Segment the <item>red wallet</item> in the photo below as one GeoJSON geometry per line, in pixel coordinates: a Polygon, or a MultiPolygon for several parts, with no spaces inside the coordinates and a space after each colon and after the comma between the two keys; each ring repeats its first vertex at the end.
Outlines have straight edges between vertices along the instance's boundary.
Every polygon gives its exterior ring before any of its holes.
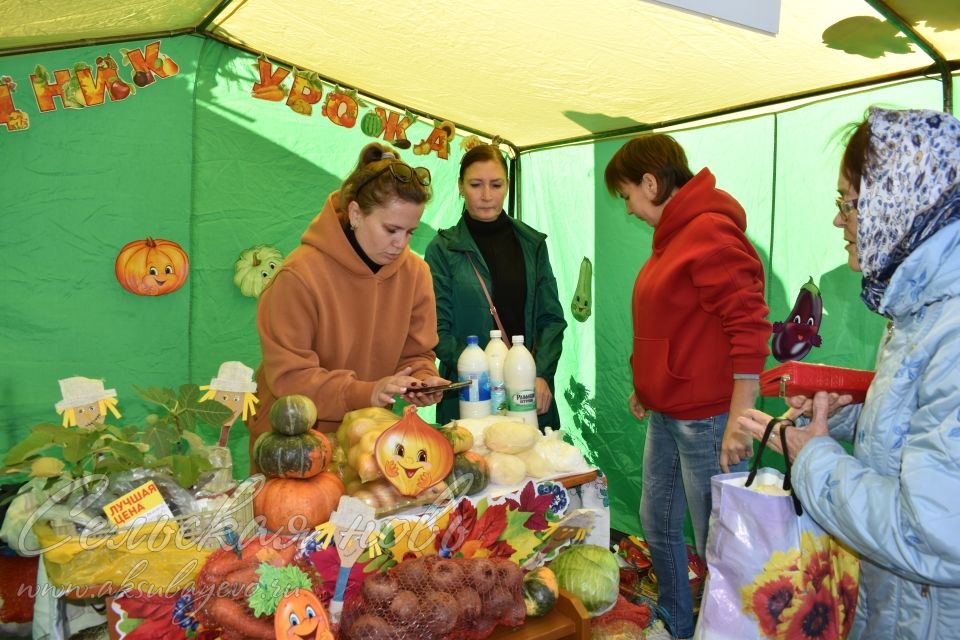
{"type": "Polygon", "coordinates": [[[819,364],[791,361],[778,365],[760,374],[760,395],[768,397],[786,397],[800,395],[811,397],[818,391],[824,391],[851,395],[855,404],[863,401],[875,373],[870,371],[819,364]]]}

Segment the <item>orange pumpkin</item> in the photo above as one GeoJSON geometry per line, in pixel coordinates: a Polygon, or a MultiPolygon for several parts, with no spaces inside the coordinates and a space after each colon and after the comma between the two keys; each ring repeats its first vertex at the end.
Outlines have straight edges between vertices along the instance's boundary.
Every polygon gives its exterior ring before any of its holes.
{"type": "Polygon", "coordinates": [[[328,521],[331,514],[336,508],[345,490],[344,484],[335,473],[325,471],[309,478],[270,478],[253,500],[254,515],[263,518],[263,524],[269,531],[293,533],[305,531],[328,521]]]}
{"type": "Polygon", "coordinates": [[[399,490],[402,495],[415,496],[444,479],[452,468],[454,457],[453,450],[448,440],[435,429],[418,417],[414,405],[408,405],[404,410],[404,415],[397,423],[383,431],[377,439],[374,448],[377,464],[383,472],[385,478],[399,490]]]}
{"type": "Polygon", "coordinates": [[[170,293],[178,289],[184,284],[189,272],[189,260],[184,250],[176,242],[148,237],[146,239],[130,242],[121,249],[115,263],[115,276],[124,289],[137,295],[156,296],[170,293]]]}
{"type": "Polygon", "coordinates": [[[305,589],[299,588],[285,594],[279,601],[275,614],[274,622],[275,636],[277,640],[300,640],[304,638],[312,638],[316,640],[333,640],[328,617],[324,607],[314,593],[305,589]]]}

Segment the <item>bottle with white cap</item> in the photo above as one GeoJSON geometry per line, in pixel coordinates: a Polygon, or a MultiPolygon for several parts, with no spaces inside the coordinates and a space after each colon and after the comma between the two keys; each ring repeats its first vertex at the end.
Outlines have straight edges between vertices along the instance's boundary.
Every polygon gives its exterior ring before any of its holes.
{"type": "Polygon", "coordinates": [[[493,414],[503,414],[506,410],[506,394],[503,373],[504,362],[509,349],[502,339],[500,330],[490,330],[490,338],[485,349],[489,371],[491,403],[491,410],[493,414]]]}
{"type": "Polygon", "coordinates": [[[506,388],[507,404],[507,416],[534,426],[538,426],[535,391],[536,377],[536,366],[533,356],[524,345],[524,336],[515,334],[512,338],[512,345],[504,361],[504,369],[503,374],[506,388]]]}
{"type": "Polygon", "coordinates": [[[460,355],[457,363],[458,377],[460,381],[471,380],[471,385],[460,390],[459,402],[460,418],[479,418],[489,416],[491,412],[489,375],[486,356],[483,350],[478,346],[478,336],[472,335],[467,337],[467,346],[460,355]]]}

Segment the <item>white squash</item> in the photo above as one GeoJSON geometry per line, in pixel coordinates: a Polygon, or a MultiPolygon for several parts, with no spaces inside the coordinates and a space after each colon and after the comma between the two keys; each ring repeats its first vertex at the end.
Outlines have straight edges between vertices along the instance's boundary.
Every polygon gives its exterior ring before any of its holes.
{"type": "Polygon", "coordinates": [[[523,460],[526,466],[527,474],[531,477],[540,479],[548,477],[556,473],[550,461],[540,454],[539,447],[535,446],[527,450],[516,454],[519,459],[523,460]]]}
{"type": "Polygon", "coordinates": [[[488,464],[490,481],[495,484],[506,485],[515,485],[520,483],[526,478],[527,474],[526,466],[524,462],[516,456],[493,451],[485,457],[488,464]]]}
{"type": "Polygon", "coordinates": [[[543,438],[536,443],[535,448],[542,457],[549,461],[555,473],[585,472],[589,467],[580,451],[577,447],[566,442],[562,438],[562,432],[558,430],[554,431],[548,427],[543,438]]]}
{"type": "Polygon", "coordinates": [[[487,427],[484,437],[486,447],[495,452],[514,454],[527,450],[534,446],[541,436],[538,428],[522,422],[501,421],[487,427]]]}

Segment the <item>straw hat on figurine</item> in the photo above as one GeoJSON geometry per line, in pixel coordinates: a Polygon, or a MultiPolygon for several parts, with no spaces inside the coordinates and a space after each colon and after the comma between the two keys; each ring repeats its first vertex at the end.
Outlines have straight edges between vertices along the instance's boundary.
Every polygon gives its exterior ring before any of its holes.
{"type": "MultiPolygon", "coordinates": [[[[254,394],[257,390],[257,384],[253,379],[254,371],[239,361],[228,361],[221,364],[217,376],[211,380],[210,384],[198,388],[207,392],[201,397],[201,401],[216,399],[235,412],[229,423],[235,420],[238,412],[242,410],[242,418],[245,422],[249,416],[255,415],[256,411],[255,405],[258,401],[254,394]],[[238,394],[234,396],[223,395],[220,399],[216,398],[217,392],[224,394],[238,394]]],[[[221,439],[225,438],[227,434],[223,433],[221,439]]]]}
{"type": "Polygon", "coordinates": [[[93,404],[105,399],[117,397],[116,389],[105,389],[103,380],[94,379],[78,376],[59,380],[60,389],[63,399],[55,404],[56,411],[60,413],[69,408],[93,404]]]}
{"type": "Polygon", "coordinates": [[[253,379],[254,371],[239,361],[227,361],[220,365],[217,376],[211,380],[208,388],[222,391],[237,392],[246,392],[255,393],[257,390],[257,384],[253,379]]]}

